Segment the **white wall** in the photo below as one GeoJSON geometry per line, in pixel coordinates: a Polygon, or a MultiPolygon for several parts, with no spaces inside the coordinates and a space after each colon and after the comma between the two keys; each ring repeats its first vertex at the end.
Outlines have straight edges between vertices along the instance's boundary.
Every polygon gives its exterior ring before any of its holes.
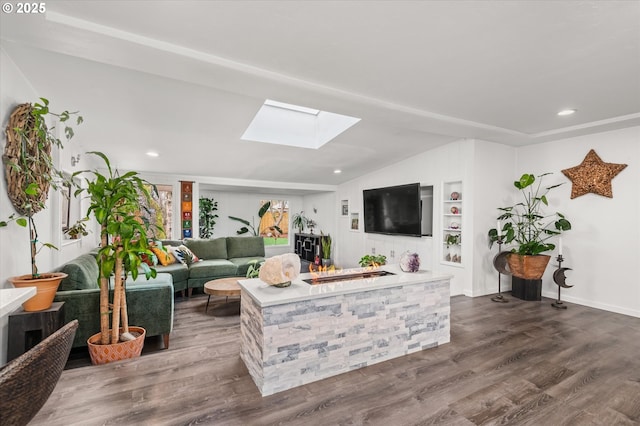
{"type": "MultiPolygon", "coordinates": [[[[567,282],[575,287],[562,290],[562,299],[589,306],[640,317],[640,287],[637,280],[640,275],[640,188],[640,126],[626,129],[589,135],[520,148],[517,152],[517,171],[533,173],[555,172],[549,182],[567,182],[563,186],[554,190],[549,200],[550,207],[566,215],[572,224],[572,230],[563,235],[563,266],[573,268],[567,274],[567,282]],[[580,164],[590,149],[594,149],[604,162],[629,164],[626,168],[612,180],[613,199],[594,194],[587,194],[570,200],[571,183],[560,171],[580,164]]],[[[557,288],[552,279],[553,267],[548,267],[543,280],[543,295],[557,298],[557,288]]],[[[549,266],[557,264],[553,259],[549,266]]],[[[552,254],[555,260],[557,251],[552,254]]]]}
{"type": "MultiPolygon", "coordinates": [[[[479,296],[498,292],[498,278],[497,273],[493,266],[493,258],[498,252],[498,244],[488,249],[488,230],[496,227],[497,217],[501,214],[497,207],[512,205],[516,195],[513,183],[520,175],[515,171],[516,153],[516,148],[499,144],[483,141],[475,141],[473,184],[473,237],[466,240],[472,242],[473,260],[471,291],[471,296],[479,296]]],[[[510,290],[511,286],[510,276],[501,276],[501,291],[510,290]]],[[[503,245],[503,250],[508,249],[503,245]]]]}

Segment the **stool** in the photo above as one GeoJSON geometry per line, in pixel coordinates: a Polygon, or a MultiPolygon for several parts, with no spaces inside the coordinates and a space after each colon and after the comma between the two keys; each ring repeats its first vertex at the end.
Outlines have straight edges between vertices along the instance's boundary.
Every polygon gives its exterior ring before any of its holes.
{"type": "Polygon", "coordinates": [[[64,302],[54,302],[50,308],[42,311],[28,312],[21,310],[10,314],[8,320],[8,337],[7,362],[26,352],[59,329],[64,325],[64,302]]]}

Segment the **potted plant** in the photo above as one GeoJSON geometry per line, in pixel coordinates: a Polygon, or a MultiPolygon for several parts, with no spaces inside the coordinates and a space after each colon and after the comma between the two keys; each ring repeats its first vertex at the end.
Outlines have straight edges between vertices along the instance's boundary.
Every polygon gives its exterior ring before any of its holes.
{"type": "Polygon", "coordinates": [[[99,269],[100,299],[99,313],[100,317],[100,333],[89,338],[88,343],[90,355],[94,363],[108,362],[113,359],[104,361],[100,354],[105,351],[121,353],[126,357],[139,356],[143,346],[145,331],[142,327],[130,327],[128,321],[125,284],[126,277],[130,274],[136,280],[141,268],[147,279],[156,276],[156,271],[141,260],[143,255],[150,256],[154,255],[148,246],[149,221],[140,214],[141,209],[140,196],[150,200],[149,183],[139,177],[137,172],[132,171],[121,175],[112,169],[108,158],[101,152],[90,152],[102,158],[105,163],[108,174],[104,175],[96,170],[92,171],[94,180],[86,179],[87,184],[85,189],[77,189],[76,195],[86,191],[90,201],[87,216],[93,215],[100,226],[101,243],[97,258],[99,269]],[[109,349],[107,345],[123,345],[132,346],[131,351],[109,349]],[[112,300],[110,304],[110,278],[114,282],[112,300]]]}
{"type": "Polygon", "coordinates": [[[304,215],[304,211],[299,212],[301,213],[295,213],[293,216],[292,221],[292,225],[296,228],[298,229],[299,233],[303,233],[305,227],[307,226],[308,220],[304,215]]]}
{"type": "Polygon", "coordinates": [[[321,238],[322,260],[322,266],[330,266],[332,262],[331,261],[332,242],[332,238],[329,234],[325,235],[321,234],[321,238]]]}
{"type": "Polygon", "coordinates": [[[556,184],[542,189],[542,178],[550,173],[540,175],[536,186],[536,177],[531,174],[523,174],[520,179],[514,182],[514,186],[519,190],[523,200],[511,206],[498,208],[503,213],[497,217],[498,223],[505,221],[499,232],[497,228],[490,229],[488,233],[490,246],[500,238],[507,244],[514,242],[518,245],[512,249],[512,254],[508,256],[509,267],[513,275],[526,279],[540,279],[551,257],[542,253],[555,249],[555,244],[548,242],[548,240],[571,228],[571,224],[563,214],[557,212],[549,214],[543,211],[548,204],[547,194],[553,189],[563,184],[556,184]]]}
{"type": "Polygon", "coordinates": [[[219,216],[214,212],[218,210],[218,202],[211,198],[201,197],[199,200],[199,230],[200,238],[206,239],[213,237],[213,231],[216,220],[219,216]]]}
{"type": "MultiPolygon", "coordinates": [[[[258,236],[258,230],[256,230],[255,226],[247,220],[237,217],[231,216],[227,216],[233,220],[238,221],[245,225],[238,230],[235,234],[241,235],[249,232],[249,228],[251,228],[251,232],[254,236],[258,236]]],[[[260,208],[258,213],[260,220],[268,212],[271,206],[271,201],[266,201],[260,208]]],[[[283,233],[281,228],[275,225],[273,225],[274,230],[281,234],[283,233]]]]}
{"type": "Polygon", "coordinates": [[[86,228],[86,223],[89,219],[88,217],[77,221],[77,222],[66,230],[65,231],[66,234],[69,235],[70,239],[77,239],[81,236],[86,236],[90,233],[86,228]]]}
{"type": "Polygon", "coordinates": [[[48,309],[51,305],[59,284],[67,275],[63,273],[39,273],[35,256],[45,247],[57,249],[51,243],[39,243],[34,215],[45,208],[50,188],[58,190],[66,179],[61,171],[56,168],[52,156],[52,148],[63,149],[63,143],[54,133],[54,127],[49,128],[46,123],[47,117],[55,117],[60,123],[64,123],[64,134],[67,142],[74,136],[73,128],[65,122],[75,116],[78,126],[84,120],[75,112],[65,111],[59,114],[50,111],[48,99],[40,98],[41,102],[20,104],[16,107],[10,116],[6,132],[7,141],[3,158],[4,162],[8,196],[19,216],[11,215],[9,221],[15,220],[18,225],[29,228],[31,267],[31,274],[8,278],[15,287],[35,286],[38,294],[23,304],[24,311],[36,311],[48,309]]]}
{"type": "Polygon", "coordinates": [[[375,267],[387,264],[386,263],[386,255],[371,255],[364,255],[359,261],[359,265],[362,267],[375,267]]]}

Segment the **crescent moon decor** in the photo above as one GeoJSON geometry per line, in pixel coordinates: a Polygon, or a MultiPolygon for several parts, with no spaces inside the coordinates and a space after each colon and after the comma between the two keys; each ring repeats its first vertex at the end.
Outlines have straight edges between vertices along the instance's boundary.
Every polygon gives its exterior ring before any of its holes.
{"type": "Polygon", "coordinates": [[[557,309],[567,309],[567,307],[561,300],[561,288],[570,288],[574,286],[566,284],[566,279],[565,272],[568,270],[573,270],[570,268],[562,267],[563,258],[562,254],[557,255],[558,267],[553,274],[553,280],[558,286],[558,297],[556,301],[550,304],[551,306],[557,309]]]}
{"type": "Polygon", "coordinates": [[[553,278],[555,283],[559,286],[563,288],[570,288],[574,286],[566,284],[566,280],[565,271],[569,270],[573,270],[571,268],[561,267],[563,268],[558,268],[553,274],[553,278]]]}
{"type": "Polygon", "coordinates": [[[495,268],[498,272],[498,295],[491,298],[492,301],[500,303],[507,303],[509,300],[505,298],[501,293],[501,274],[510,275],[512,273],[508,270],[507,263],[507,255],[511,252],[507,251],[502,251],[501,247],[504,241],[499,235],[497,242],[499,248],[498,253],[493,260],[493,264],[495,268]]]}

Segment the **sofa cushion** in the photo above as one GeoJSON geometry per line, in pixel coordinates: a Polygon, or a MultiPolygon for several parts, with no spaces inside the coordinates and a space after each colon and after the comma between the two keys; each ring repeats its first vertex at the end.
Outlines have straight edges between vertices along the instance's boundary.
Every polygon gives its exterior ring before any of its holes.
{"type": "Polygon", "coordinates": [[[220,277],[235,276],[237,272],[237,266],[228,260],[224,259],[214,259],[210,260],[202,260],[199,262],[195,263],[190,266],[189,275],[190,279],[197,278],[209,278],[213,279],[220,277]]]}
{"type": "Polygon", "coordinates": [[[176,247],[181,245],[185,243],[181,240],[177,240],[163,239],[161,240],[156,240],[155,244],[160,245],[157,243],[159,243],[163,246],[171,246],[176,247]]]}
{"type": "Polygon", "coordinates": [[[167,266],[176,263],[176,259],[170,251],[165,247],[162,248],[158,247],[151,247],[152,252],[155,254],[159,262],[163,266],[167,266]]]}
{"type": "Polygon", "coordinates": [[[265,257],[264,240],[262,237],[227,237],[227,250],[228,258],[253,257],[265,257]]]}
{"type": "MultiPolygon", "coordinates": [[[[189,271],[188,267],[184,264],[180,263],[175,263],[168,266],[157,265],[154,267],[158,273],[166,273],[170,274],[173,278],[173,283],[176,283],[187,280],[189,276],[189,271]]],[[[144,277],[141,278],[144,279],[144,277]]]]}
{"type": "Polygon", "coordinates": [[[61,291],[76,290],[91,289],[95,289],[99,288],[98,282],[99,270],[96,258],[91,254],[83,254],[60,267],[58,271],[68,274],[68,277],[62,280],[58,290],[61,291]]]}
{"type": "Polygon", "coordinates": [[[197,257],[204,260],[221,259],[227,259],[227,246],[225,238],[216,238],[214,239],[186,239],[185,244],[197,257]]]}

